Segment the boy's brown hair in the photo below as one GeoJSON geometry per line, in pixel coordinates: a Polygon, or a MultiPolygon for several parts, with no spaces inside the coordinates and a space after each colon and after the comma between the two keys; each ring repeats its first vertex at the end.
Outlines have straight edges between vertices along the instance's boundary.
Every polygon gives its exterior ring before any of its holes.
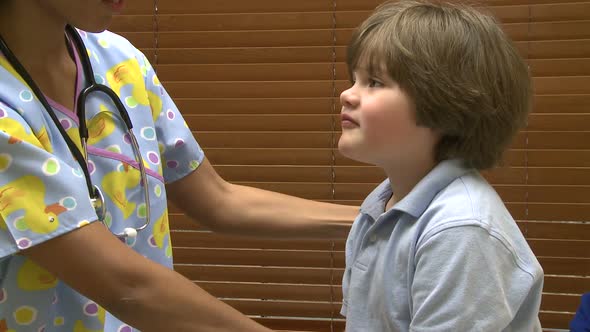
{"type": "Polygon", "coordinates": [[[487,169],[498,163],[517,131],[525,124],[531,105],[531,85],[528,67],[494,18],[466,5],[417,1],[401,1],[383,3],[355,31],[348,47],[347,62],[350,73],[360,66],[375,75],[385,72],[411,97],[416,105],[416,124],[431,128],[441,134],[441,139],[436,148],[435,157],[437,161],[453,158],[461,158],[470,166],[480,169],[487,169]]]}

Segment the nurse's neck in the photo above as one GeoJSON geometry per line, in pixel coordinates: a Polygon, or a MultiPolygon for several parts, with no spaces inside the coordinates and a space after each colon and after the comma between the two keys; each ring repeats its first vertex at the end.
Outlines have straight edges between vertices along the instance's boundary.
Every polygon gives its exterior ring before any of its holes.
{"type": "Polygon", "coordinates": [[[12,51],[28,71],[49,71],[68,61],[71,61],[64,38],[65,21],[43,5],[43,1],[19,0],[0,0],[0,33],[12,51]]]}

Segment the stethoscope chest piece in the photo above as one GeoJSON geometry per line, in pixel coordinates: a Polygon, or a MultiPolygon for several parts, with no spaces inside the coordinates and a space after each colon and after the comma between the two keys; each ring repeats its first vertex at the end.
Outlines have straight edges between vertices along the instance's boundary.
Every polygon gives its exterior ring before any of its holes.
{"type": "Polygon", "coordinates": [[[99,220],[97,221],[104,222],[106,218],[106,207],[104,197],[101,191],[98,187],[94,185],[93,187],[94,191],[94,196],[91,200],[92,205],[97,215],[98,219],[99,220]]]}
{"type": "MultiPolygon", "coordinates": [[[[94,188],[94,196],[91,200],[92,205],[98,217],[98,221],[104,224],[106,217],[106,211],[107,211],[105,203],[104,197],[101,191],[97,186],[93,186],[94,188]]],[[[135,238],[139,230],[131,227],[126,227],[121,234],[115,234],[117,237],[122,239],[127,238],[135,238]]],[[[140,230],[146,227],[146,223],[140,230]]],[[[105,224],[105,226],[109,226],[105,224]]]]}

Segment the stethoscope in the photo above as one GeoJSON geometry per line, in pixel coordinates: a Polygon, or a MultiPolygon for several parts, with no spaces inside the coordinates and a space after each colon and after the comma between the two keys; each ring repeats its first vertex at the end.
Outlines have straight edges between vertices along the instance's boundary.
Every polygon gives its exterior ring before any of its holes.
{"type": "Polygon", "coordinates": [[[82,153],[64,130],[44,95],[24,67],[8,47],[0,34],[0,50],[12,66],[32,90],[34,94],[44,107],[66,142],[68,148],[82,169],[86,182],[91,202],[96,212],[99,221],[104,223],[106,216],[106,208],[103,194],[99,188],[92,184],[87,162],[88,158],[87,148],[88,130],[85,119],[85,103],[88,95],[94,92],[103,92],[113,102],[120,116],[127,128],[127,132],[140,173],[140,184],[143,188],[146,210],[145,223],[140,227],[136,228],[130,227],[124,228],[122,233],[112,233],[119,238],[135,238],[138,232],[144,229],[149,225],[151,220],[150,211],[149,191],[145,167],[137,140],[132,131],[133,126],[128,113],[118,96],[112,89],[105,85],[96,83],[91,64],[83,42],[77,31],[71,25],[67,25],[65,29],[67,37],[72,38],[75,50],[79,56],[84,74],[85,79],[90,83],[83,89],[78,97],[77,104],[77,114],[79,121],[79,132],[81,140],[82,153]]]}

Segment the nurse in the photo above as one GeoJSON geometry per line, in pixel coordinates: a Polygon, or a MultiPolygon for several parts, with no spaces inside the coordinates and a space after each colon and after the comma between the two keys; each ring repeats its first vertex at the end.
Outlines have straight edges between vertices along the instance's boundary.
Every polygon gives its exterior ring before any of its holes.
{"type": "Polygon", "coordinates": [[[0,58],[0,331],[36,332],[41,331],[269,331],[218,300],[172,270],[172,252],[168,223],[167,198],[187,214],[214,231],[272,237],[345,237],[358,208],[310,201],[226,182],[213,169],[144,55],[123,38],[105,30],[114,15],[122,9],[124,0],[0,0],[0,34],[3,46],[0,58]],[[82,91],[93,83],[108,86],[116,99],[98,90],[82,97],[82,91]],[[126,113],[133,128],[131,136],[127,131],[126,113]]]}

